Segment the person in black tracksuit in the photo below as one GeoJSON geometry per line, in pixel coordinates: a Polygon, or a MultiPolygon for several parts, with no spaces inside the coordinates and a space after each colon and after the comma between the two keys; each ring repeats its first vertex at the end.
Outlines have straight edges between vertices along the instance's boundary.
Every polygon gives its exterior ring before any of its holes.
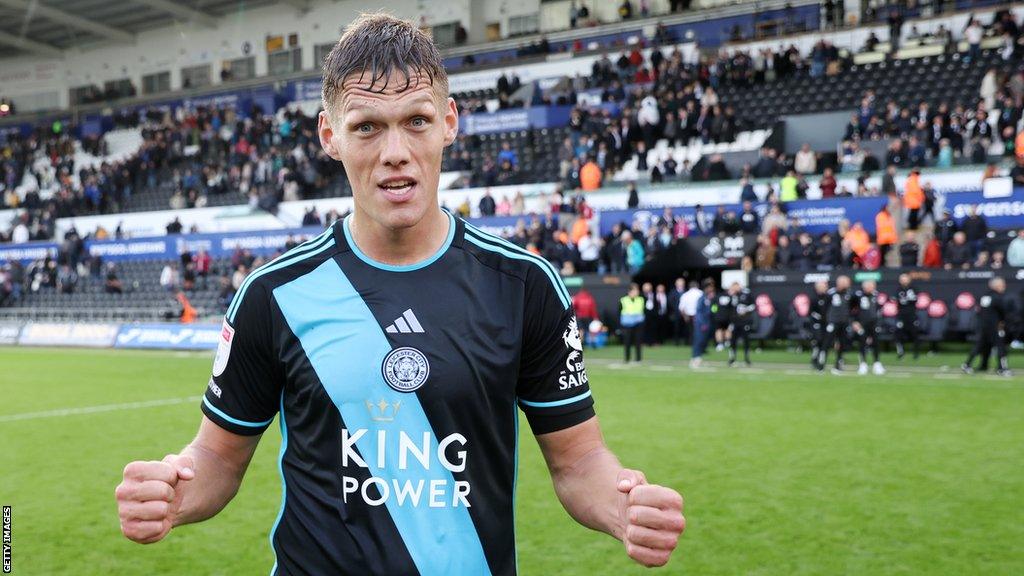
{"type": "Polygon", "coordinates": [[[829,287],[827,281],[820,281],[815,284],[815,293],[811,299],[809,315],[811,326],[812,352],[811,365],[816,369],[820,370],[824,367],[819,365],[819,355],[826,338],[825,325],[826,327],[825,316],[828,306],[828,300],[827,295],[829,287]]]}
{"type": "Polygon", "coordinates": [[[713,305],[713,311],[716,346],[717,351],[723,350],[726,344],[731,342],[731,335],[729,329],[734,311],[734,303],[731,295],[728,291],[724,291],[718,295],[716,300],[713,305]]]}
{"type": "Polygon", "coordinates": [[[851,312],[854,319],[851,327],[860,347],[860,363],[858,373],[863,375],[868,373],[867,357],[870,350],[873,360],[871,368],[876,375],[883,375],[885,371],[879,359],[878,339],[879,333],[879,309],[877,287],[876,282],[868,280],[862,283],[862,289],[857,291],[854,295],[851,312]]]}
{"type": "Polygon", "coordinates": [[[912,284],[909,274],[900,274],[899,279],[899,289],[896,294],[895,298],[898,308],[894,337],[898,360],[905,356],[907,342],[911,342],[913,346],[913,359],[918,359],[920,350],[919,333],[920,326],[917,315],[917,303],[918,295],[912,284]]]}
{"type": "Polygon", "coordinates": [[[743,341],[744,362],[747,366],[751,365],[749,353],[749,344],[750,336],[753,326],[755,304],[753,297],[748,289],[741,287],[739,283],[733,283],[729,289],[731,315],[729,329],[730,339],[729,358],[728,363],[730,367],[735,364],[740,339],[743,341]]]}
{"type": "Polygon", "coordinates": [[[975,358],[981,356],[979,371],[987,371],[990,355],[994,347],[997,357],[997,374],[1004,376],[1012,376],[1008,366],[1005,332],[1008,316],[1009,303],[1005,296],[1006,283],[1004,279],[997,277],[989,281],[989,290],[978,301],[978,316],[977,341],[974,348],[961,368],[964,372],[969,374],[974,372],[972,365],[975,358]]]}
{"type": "Polygon", "coordinates": [[[826,328],[825,326],[826,336],[825,341],[819,353],[819,370],[823,370],[827,362],[828,350],[835,348],[836,358],[833,373],[840,373],[843,365],[843,354],[850,346],[850,333],[851,309],[853,294],[850,288],[850,278],[846,276],[839,276],[836,280],[836,286],[827,292],[828,307],[825,314],[826,328]]]}

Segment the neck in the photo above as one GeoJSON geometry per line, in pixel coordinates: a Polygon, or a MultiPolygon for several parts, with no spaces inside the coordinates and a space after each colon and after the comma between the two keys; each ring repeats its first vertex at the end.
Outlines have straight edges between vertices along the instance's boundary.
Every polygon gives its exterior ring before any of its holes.
{"type": "Polygon", "coordinates": [[[418,222],[411,227],[391,229],[375,221],[365,212],[355,209],[348,223],[352,240],[363,253],[370,258],[383,264],[398,266],[411,265],[425,260],[433,255],[443,246],[449,232],[449,217],[439,208],[432,209],[418,222]]]}

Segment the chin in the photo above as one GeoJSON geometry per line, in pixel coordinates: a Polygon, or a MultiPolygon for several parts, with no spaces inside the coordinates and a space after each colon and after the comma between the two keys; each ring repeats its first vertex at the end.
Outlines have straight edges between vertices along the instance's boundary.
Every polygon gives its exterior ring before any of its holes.
{"type": "Polygon", "coordinates": [[[420,222],[426,215],[429,207],[424,205],[410,204],[411,205],[392,206],[388,205],[380,207],[381,209],[378,213],[378,221],[388,229],[397,230],[409,228],[414,226],[420,222]]]}

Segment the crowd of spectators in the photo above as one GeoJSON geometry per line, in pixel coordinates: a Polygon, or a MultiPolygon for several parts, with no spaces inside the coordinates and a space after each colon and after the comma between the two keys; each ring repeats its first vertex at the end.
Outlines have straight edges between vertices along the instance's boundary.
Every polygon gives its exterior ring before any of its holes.
{"type": "MultiPolygon", "coordinates": [[[[745,188],[753,178],[778,178],[780,201],[803,195],[808,186],[805,175],[822,173],[822,197],[884,193],[863,186],[869,172],[887,167],[950,166],[960,157],[984,163],[995,144],[1007,157],[1024,149],[1024,134],[1019,130],[1024,102],[1024,70],[1003,76],[994,68],[984,76],[976,105],[950,104],[906,106],[891,100],[883,105],[869,89],[849,123],[835,157],[806,149],[791,156],[765,148],[756,162],[739,170],[730,169],[719,155],[707,156],[695,166],[676,160],[670,152],[649,162],[647,151],[664,137],[673,148],[695,142],[732,142],[747,125],[740,113],[718,96],[722,85],[751,86],[801,74],[837,74],[845,67],[838,50],[823,39],[805,56],[793,46],[779,50],[726,50],[688,60],[678,48],[664,54],[660,43],[672,40],[660,25],[651,52],[646,56],[640,43],[613,58],[608,53],[594,62],[590,77],[567,78],[547,92],[535,91],[530,104],[575,103],[569,122],[570,135],[557,150],[559,180],[565,189],[589,191],[598,188],[634,157],[638,173],[654,182],[677,180],[726,180],[738,177],[745,188]],[[862,173],[856,191],[831,186],[837,172],[862,173]],[[863,145],[866,140],[888,140],[885,158],[875,158],[863,145]],[[589,105],[579,98],[582,91],[599,89],[602,106],[589,105]]],[[[51,239],[54,219],[74,215],[121,212],[137,193],[157,189],[167,193],[167,208],[181,209],[207,206],[214,195],[239,194],[255,207],[273,212],[280,201],[307,198],[339,182],[343,167],[327,158],[315,140],[315,119],[295,110],[267,116],[259,111],[242,119],[233,108],[204,108],[174,116],[157,110],[118,119],[119,123],[142,123],[143,144],[136,155],[90,167],[74,165],[76,142],[71,130],[58,124],[24,138],[10,136],[0,151],[3,206],[29,209],[5,240],[51,239]],[[35,183],[21,198],[14,190],[27,179],[35,183]]],[[[535,182],[536,177],[507,140],[494,157],[473,154],[480,144],[474,136],[461,135],[448,150],[448,166],[467,173],[466,186],[494,186],[535,182]]],[[[514,74],[500,76],[497,87],[498,108],[522,106],[520,79],[514,74]]],[[[76,140],[82,150],[100,157],[106,152],[104,138],[90,137],[76,140]]],[[[1005,12],[992,27],[1017,38],[1020,33],[1011,15],[1005,12]]],[[[478,98],[460,100],[464,112],[481,112],[487,106],[478,98]]]]}
{"type": "Polygon", "coordinates": [[[274,213],[279,202],[299,200],[335,184],[343,166],[325,155],[315,134],[316,120],[297,110],[267,116],[257,109],[249,118],[241,118],[232,107],[202,108],[173,117],[168,113],[142,114],[142,143],[138,151],[121,160],[106,160],[97,165],[75,166],[76,142],[82,151],[102,158],[107,152],[105,139],[97,137],[75,139],[70,129],[40,129],[26,137],[12,136],[0,147],[2,208],[24,208],[7,239],[0,231],[0,240],[23,241],[52,239],[55,218],[94,214],[121,213],[136,193],[160,191],[169,198],[166,208],[181,209],[208,206],[210,196],[236,194],[251,205],[274,213]],[[21,196],[16,191],[19,187],[27,189],[21,196]]]}
{"type": "Polygon", "coordinates": [[[901,106],[891,99],[882,106],[871,89],[866,91],[856,112],[852,114],[837,150],[838,160],[842,172],[856,172],[876,170],[883,165],[903,168],[933,166],[947,169],[962,160],[975,164],[986,164],[992,153],[1009,158],[1024,150],[1024,138],[1020,129],[1024,104],[1024,68],[1002,75],[994,68],[988,70],[982,81],[977,102],[969,107],[959,103],[952,105],[943,102],[934,108],[924,99],[915,106],[901,106]],[[885,158],[876,158],[862,146],[865,140],[888,141],[885,158]]]}

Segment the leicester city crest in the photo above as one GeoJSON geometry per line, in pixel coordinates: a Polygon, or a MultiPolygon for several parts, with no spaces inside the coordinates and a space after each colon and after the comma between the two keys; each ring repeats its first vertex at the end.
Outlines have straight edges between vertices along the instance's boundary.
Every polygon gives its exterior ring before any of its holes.
{"type": "Polygon", "coordinates": [[[382,364],[382,375],[390,387],[399,392],[411,392],[421,387],[427,380],[429,373],[429,364],[424,354],[415,348],[409,347],[401,347],[390,352],[385,358],[382,364]]]}

